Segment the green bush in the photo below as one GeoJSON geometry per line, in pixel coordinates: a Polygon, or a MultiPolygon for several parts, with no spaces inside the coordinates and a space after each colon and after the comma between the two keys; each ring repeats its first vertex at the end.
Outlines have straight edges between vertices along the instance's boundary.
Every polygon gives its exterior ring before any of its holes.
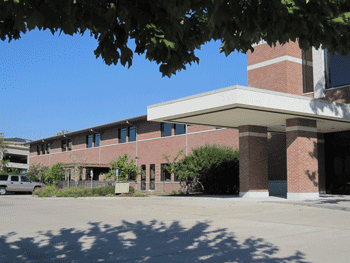
{"type": "Polygon", "coordinates": [[[33,195],[37,195],[39,197],[50,197],[54,196],[61,197],[79,197],[100,196],[114,196],[114,186],[108,186],[96,188],[92,188],[81,187],[65,189],[59,189],[55,186],[53,185],[49,185],[45,187],[34,192],[33,195]]]}
{"type": "Polygon", "coordinates": [[[134,195],[136,197],[144,197],[144,194],[141,192],[137,191],[134,195]]]}
{"type": "Polygon", "coordinates": [[[129,186],[129,193],[131,194],[135,193],[135,190],[133,186],[129,186]]]}
{"type": "Polygon", "coordinates": [[[239,190],[239,152],[230,147],[213,145],[207,145],[192,149],[192,153],[177,161],[178,158],[183,154],[183,150],[180,150],[173,162],[169,162],[169,156],[164,154],[163,155],[169,165],[167,167],[168,172],[175,173],[182,186],[186,193],[191,189],[195,191],[202,191],[207,194],[236,194],[239,190]]]}

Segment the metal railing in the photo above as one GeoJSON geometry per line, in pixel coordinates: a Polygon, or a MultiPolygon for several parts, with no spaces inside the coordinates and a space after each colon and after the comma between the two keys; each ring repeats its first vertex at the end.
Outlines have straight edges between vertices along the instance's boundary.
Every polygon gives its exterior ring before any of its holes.
{"type": "Polygon", "coordinates": [[[77,181],[71,181],[64,180],[66,181],[58,181],[57,187],[60,189],[66,188],[79,187],[95,188],[113,185],[115,184],[115,181],[100,181],[96,180],[90,181],[81,181],[83,180],[77,181]]]}

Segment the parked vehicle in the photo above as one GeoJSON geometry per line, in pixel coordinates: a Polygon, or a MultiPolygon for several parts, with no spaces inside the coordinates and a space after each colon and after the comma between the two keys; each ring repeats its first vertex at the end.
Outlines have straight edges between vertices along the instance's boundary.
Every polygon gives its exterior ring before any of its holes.
{"type": "Polygon", "coordinates": [[[43,183],[31,181],[27,176],[22,175],[4,174],[0,174],[0,195],[4,195],[8,192],[33,192],[35,189],[46,186],[43,183]]]}

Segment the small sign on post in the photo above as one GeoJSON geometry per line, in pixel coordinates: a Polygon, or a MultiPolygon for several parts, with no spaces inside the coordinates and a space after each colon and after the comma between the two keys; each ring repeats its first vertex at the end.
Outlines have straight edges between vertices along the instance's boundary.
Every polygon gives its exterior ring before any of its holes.
{"type": "Polygon", "coordinates": [[[93,171],[92,167],[90,171],[91,183],[91,190],[93,187],[92,183],[93,175],[93,171]]]}
{"type": "Polygon", "coordinates": [[[119,169],[116,169],[116,183],[119,183],[119,169]]]}

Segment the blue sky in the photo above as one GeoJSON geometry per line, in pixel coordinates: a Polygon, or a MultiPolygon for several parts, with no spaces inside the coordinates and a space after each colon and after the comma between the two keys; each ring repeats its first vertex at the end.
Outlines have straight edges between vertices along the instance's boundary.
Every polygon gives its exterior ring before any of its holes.
{"type": "Polygon", "coordinates": [[[78,35],[70,36],[57,33],[53,36],[49,31],[42,31],[34,30],[22,36],[18,41],[0,41],[1,72],[0,85],[0,130],[6,138],[16,137],[34,140],[52,136],[64,129],[73,131],[141,115],[148,113],[146,106],[237,84],[247,86],[247,60],[245,54],[235,52],[227,57],[219,52],[221,42],[211,42],[203,46],[196,54],[200,59],[199,65],[193,64],[170,78],[161,76],[158,65],[147,60],[142,56],[134,55],[133,64],[129,69],[120,64],[107,66],[101,58],[96,59],[93,52],[97,46],[97,41],[86,32],[84,36],[78,35]]]}

